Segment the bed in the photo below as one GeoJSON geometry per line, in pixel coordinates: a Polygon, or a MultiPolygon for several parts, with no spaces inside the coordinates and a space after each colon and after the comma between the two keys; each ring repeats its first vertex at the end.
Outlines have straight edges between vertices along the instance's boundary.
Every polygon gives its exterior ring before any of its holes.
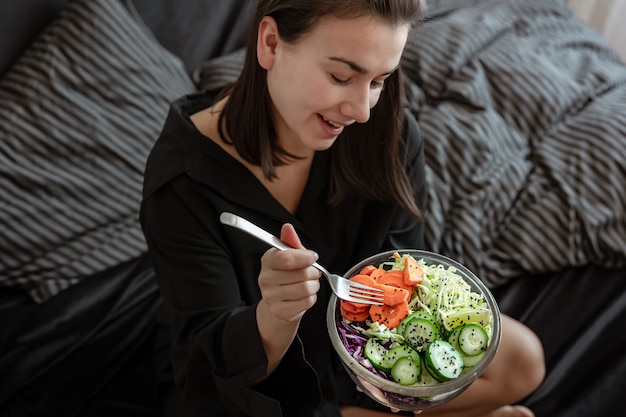
{"type": "MultiPolygon", "coordinates": [[[[157,378],[167,367],[167,334],[160,315],[161,304],[137,218],[144,161],[173,98],[196,90],[221,86],[235,78],[241,65],[243,44],[255,1],[149,1],[88,0],[32,1],[0,4],[0,346],[0,416],[161,415],[170,387],[157,378]]],[[[626,391],[626,335],[622,332],[626,311],[626,66],[602,36],[575,17],[563,0],[431,0],[424,24],[410,37],[402,62],[409,107],[421,124],[426,144],[429,197],[425,221],[428,248],[463,262],[491,287],[503,311],[521,320],[536,331],[545,345],[548,374],[541,388],[523,401],[539,416],[622,415],[621,395],[626,391]]]]}

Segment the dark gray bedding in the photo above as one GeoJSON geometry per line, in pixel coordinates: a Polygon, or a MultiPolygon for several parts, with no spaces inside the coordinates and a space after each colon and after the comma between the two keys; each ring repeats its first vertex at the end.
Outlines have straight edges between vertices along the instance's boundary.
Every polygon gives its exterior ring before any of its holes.
{"type": "Polygon", "coordinates": [[[626,266],[626,86],[626,67],[599,34],[581,24],[562,1],[531,0],[519,1],[485,0],[479,1],[431,1],[429,18],[407,47],[403,67],[412,97],[409,102],[424,131],[430,193],[426,238],[431,249],[458,259],[494,287],[516,277],[590,264],[611,267],[626,266]]]}
{"type": "Polygon", "coordinates": [[[165,50],[121,2],[102,0],[77,0],[69,3],[0,81],[0,240],[0,285],[26,290],[36,302],[43,302],[86,277],[137,257],[147,250],[137,219],[145,161],[167,113],[169,102],[181,95],[194,91],[194,87],[179,59],[165,50]]]}

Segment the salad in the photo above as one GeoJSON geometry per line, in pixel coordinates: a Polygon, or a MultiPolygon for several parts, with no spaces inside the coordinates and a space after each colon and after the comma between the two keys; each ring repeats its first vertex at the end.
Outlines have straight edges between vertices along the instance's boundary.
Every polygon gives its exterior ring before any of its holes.
{"type": "Polygon", "coordinates": [[[338,331],[341,341],[347,352],[363,366],[375,374],[404,386],[421,385],[433,385],[459,378],[465,372],[478,364],[485,354],[492,337],[492,313],[483,295],[475,292],[454,267],[434,263],[428,264],[422,259],[416,259],[409,254],[394,254],[390,259],[378,265],[368,265],[350,279],[354,281],[380,288],[384,290],[384,306],[374,306],[341,300],[336,318],[338,331]]]}

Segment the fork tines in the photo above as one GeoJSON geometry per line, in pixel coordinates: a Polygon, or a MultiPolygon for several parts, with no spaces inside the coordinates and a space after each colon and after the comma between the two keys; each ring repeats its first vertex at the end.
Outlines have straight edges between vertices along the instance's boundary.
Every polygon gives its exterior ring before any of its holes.
{"type": "Polygon", "coordinates": [[[353,302],[357,302],[365,304],[369,304],[382,305],[384,297],[382,289],[370,287],[359,283],[351,282],[349,286],[349,292],[353,302]]]}

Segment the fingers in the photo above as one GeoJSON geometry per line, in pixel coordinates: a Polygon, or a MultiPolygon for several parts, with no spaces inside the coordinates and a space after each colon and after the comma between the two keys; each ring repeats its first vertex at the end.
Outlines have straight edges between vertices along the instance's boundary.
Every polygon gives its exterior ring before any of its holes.
{"type": "Polygon", "coordinates": [[[281,230],[281,241],[294,248],[285,250],[269,249],[263,256],[261,260],[262,266],[258,281],[260,286],[263,299],[275,316],[281,319],[290,321],[299,319],[305,311],[312,307],[317,300],[317,293],[320,288],[319,280],[321,273],[311,265],[317,260],[317,253],[304,248],[293,226],[285,223],[281,230]]]}
{"type": "Polygon", "coordinates": [[[275,272],[271,277],[265,278],[263,271],[259,279],[259,283],[262,289],[263,297],[268,303],[279,302],[293,302],[302,301],[303,308],[310,308],[315,301],[314,297],[319,290],[320,286],[319,280],[316,275],[310,278],[301,280],[294,277],[301,275],[296,273],[289,274],[284,272],[275,272]],[[285,279],[281,279],[284,275],[285,279]]]}
{"type": "Polygon", "coordinates": [[[317,260],[318,256],[314,251],[303,249],[290,249],[286,250],[270,249],[261,258],[262,266],[270,270],[275,271],[274,278],[282,283],[287,283],[319,278],[320,272],[311,265],[317,260]]]}
{"type": "Polygon", "coordinates": [[[283,251],[273,250],[273,254],[264,255],[266,264],[262,267],[258,282],[261,290],[262,298],[269,307],[273,315],[282,320],[291,321],[298,320],[310,308],[317,302],[317,293],[320,288],[319,271],[310,266],[313,258],[307,251],[299,250],[291,250],[283,251]]]}
{"type": "Polygon", "coordinates": [[[287,223],[283,225],[281,229],[280,240],[289,246],[295,248],[302,249],[304,248],[293,226],[293,225],[287,223]]]}

